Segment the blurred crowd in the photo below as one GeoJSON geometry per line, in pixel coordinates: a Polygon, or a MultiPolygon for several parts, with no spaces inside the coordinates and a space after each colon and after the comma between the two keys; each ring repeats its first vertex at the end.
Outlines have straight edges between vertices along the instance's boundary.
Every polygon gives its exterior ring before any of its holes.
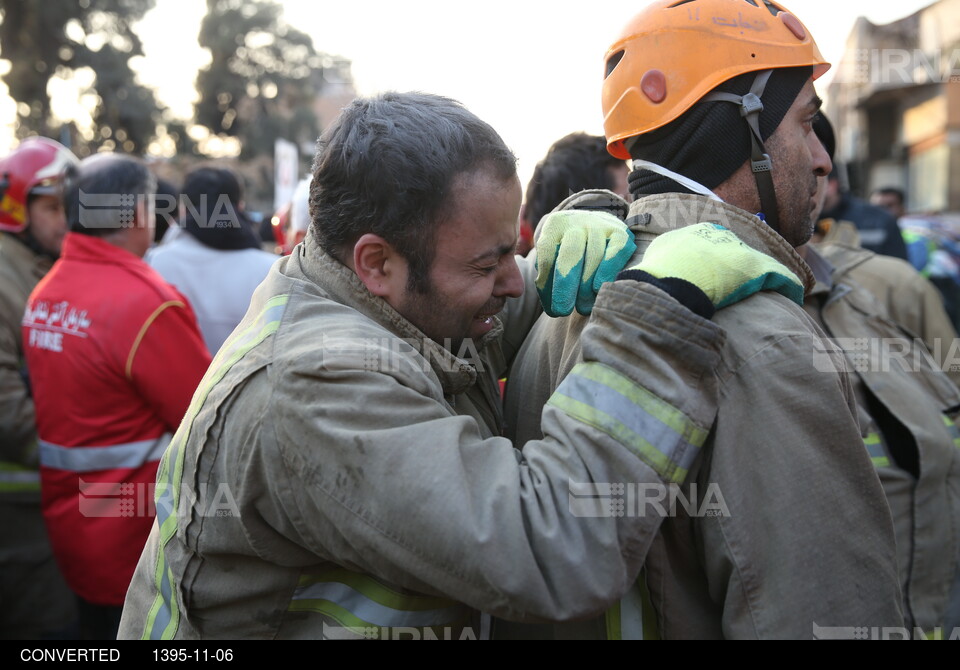
{"type": "MultiPolygon", "coordinates": [[[[846,494],[821,481],[818,516],[825,534],[877,559],[877,574],[892,577],[893,610],[906,629],[960,626],[960,351],[953,360],[960,325],[960,218],[912,212],[902,190],[883,187],[861,199],[844,187],[842,166],[831,163],[836,137],[817,101],[808,121],[797,122],[809,170],[790,166],[815,195],[797,196],[810,209],[777,222],[778,198],[791,188],[759,177],[770,154],[791,155],[777,134],[793,117],[823,65],[815,44],[800,61],[768,66],[775,74],[758,87],[751,68],[692,93],[716,106],[679,108],[670,123],[650,122],[605,137],[576,132],[556,140],[537,164],[517,211],[504,205],[509,231],[482,260],[503,277],[493,294],[473,297],[482,267],[455,297],[433,287],[412,262],[402,282],[389,274],[397,265],[372,214],[369,231],[350,240],[353,256],[335,257],[331,240],[344,233],[323,218],[332,183],[345,190],[338,201],[347,212],[352,190],[386,188],[329,176],[364,152],[337,154],[322,144],[313,173],[302,177],[291,200],[271,217],[247,212],[242,179],[230,169],[212,162],[189,171],[180,185],[158,178],[141,158],[110,152],[79,160],[59,142],[37,136],[24,140],[0,161],[0,639],[113,639],[186,630],[204,636],[203,615],[191,618],[191,599],[170,589],[229,582],[218,561],[245,543],[235,557],[238,575],[258,575],[257,560],[278,568],[272,579],[317,557],[356,573],[334,580],[303,571],[292,599],[312,603],[284,632],[299,634],[309,610],[352,630],[377,620],[360,618],[377,607],[405,611],[391,621],[425,621],[432,612],[453,610],[457,598],[443,587],[458,583],[459,566],[434,582],[402,562],[422,549],[408,549],[402,530],[379,579],[365,581],[367,552],[363,534],[345,540],[341,555],[298,533],[309,512],[273,497],[255,475],[235,474],[239,462],[271,472],[259,429],[275,420],[265,409],[284,392],[277,379],[322,346],[300,341],[271,313],[310,315],[310,303],[340,306],[325,315],[322,335],[349,338],[367,319],[454,356],[465,340],[493,341],[501,312],[515,316],[522,289],[514,262],[544,308],[525,302],[525,337],[506,342],[499,362],[511,361],[489,387],[476,379],[483,366],[464,363],[456,374],[424,389],[391,370],[389,393],[401,400],[411,389],[434,402],[434,413],[366,405],[367,368],[339,368],[329,360],[293,375],[294,383],[322,378],[297,401],[306,426],[328,425],[337,413],[310,405],[318,388],[332,407],[341,393],[369,412],[372,429],[351,423],[319,434],[364,453],[363,432],[417,429],[447,439],[454,415],[459,430],[483,440],[510,439],[524,468],[523,446],[553,437],[562,445],[584,443],[583,430],[632,446],[663,480],[686,485],[711,468],[730,488],[743,487],[795,511],[776,537],[807,538],[818,534],[787,492],[793,478],[813,482],[852,463],[846,494]],[[731,332],[718,373],[723,391],[705,426],[690,420],[692,404],[642,387],[644,379],[671,379],[661,368],[634,376],[591,359],[603,336],[585,328],[597,292],[604,283],[643,283],[651,308],[620,340],[601,342],[625,361],[651,339],[665,362],[671,350],[717,328],[731,332]],[[650,260],[677,239],[658,218],[665,211],[725,212],[722,224],[777,262],[756,272],[754,257],[735,267],[749,278],[718,298],[712,290],[711,255],[702,266],[685,275],[661,272],[650,260]],[[248,515],[245,535],[217,528],[217,516],[178,520],[178,496],[232,472],[244,490],[216,498],[228,513],[248,515]],[[591,293],[551,320],[569,268],[619,263],[606,282],[587,277],[574,289],[591,293]],[[816,351],[842,371],[814,383],[781,339],[834,343],[816,351]],[[823,448],[807,461],[732,455],[735,443],[823,448]],[[861,520],[827,514],[830,497],[885,496],[888,507],[863,511],[861,520]],[[923,368],[871,367],[861,342],[882,341],[923,368]],[[443,307],[456,312],[456,298],[479,303],[466,315],[468,337],[445,342],[443,307]],[[727,154],[705,140],[761,114],[746,139],[727,154]],[[584,239],[573,256],[542,241],[549,223],[584,239]],[[666,435],[703,448],[708,456],[683,456],[661,447],[666,435]],[[741,341],[764,324],[798,330],[741,341]],[[835,433],[857,444],[849,453],[827,449],[835,433]],[[615,231],[592,251],[591,225],[615,231]],[[889,555],[865,549],[895,537],[889,555]],[[489,419],[484,428],[463,428],[467,416],[489,419]],[[748,96],[765,100],[767,111],[750,110],[748,96]],[[543,267],[557,268],[549,289],[543,267]],[[747,199],[729,184],[749,184],[747,199]],[[557,218],[588,211],[595,219],[557,218]],[[637,243],[613,245],[615,233],[637,243]]],[[[783,593],[827,597],[813,584],[795,584],[775,566],[794,544],[757,552],[766,561],[752,576],[730,566],[765,541],[768,519],[750,504],[735,531],[685,519],[666,524],[646,547],[613,548],[626,556],[650,552],[635,593],[662,636],[791,636],[797,630],[768,617],[769,630],[740,616],[756,599],[775,598],[750,580],[783,579],[783,593]],[[725,574],[730,602],[702,585],[725,574]],[[697,614],[688,619],[670,608],[676,602],[697,614]]],[[[493,598],[501,637],[578,637],[628,629],[628,593],[594,628],[584,611],[580,621],[539,623],[493,598]]],[[[429,269],[471,241],[442,227],[401,240],[393,246],[433,243],[420,257],[429,269]]],[[[423,220],[498,217],[488,199],[465,196],[461,181],[444,183],[464,209],[424,208],[423,220]]],[[[508,194],[491,174],[511,157],[496,147],[478,161],[472,194],[508,194]]],[[[607,87],[628,70],[640,19],[608,62],[607,87]]],[[[658,103],[667,94],[656,68],[642,71],[644,95],[658,103]]],[[[389,199],[448,197],[447,190],[400,187],[389,199]]],[[[347,467],[338,477],[331,506],[363,476],[347,467]]],[[[805,29],[792,17],[776,21],[788,41],[807,40],[805,29]]],[[[668,261],[686,267],[702,265],[684,254],[695,242],[675,242],[668,261]]],[[[407,475],[402,455],[391,455],[382,468],[407,475]]],[[[706,393],[701,371],[677,386],[706,393]]],[[[349,109],[359,116],[386,100],[359,101],[349,109]]],[[[491,589],[520,588],[494,570],[491,589]]],[[[410,173],[419,178],[425,159],[408,155],[410,173]]],[[[756,2],[708,0],[765,12],[756,2]]],[[[466,111],[455,122],[481,135],[466,111]]],[[[456,107],[447,100],[422,102],[426,109],[456,107]]],[[[582,549],[583,571],[590,572],[591,546],[582,549]]],[[[616,302],[607,302],[597,318],[611,318],[616,302]]],[[[465,464],[473,454],[459,431],[465,464]]]]}

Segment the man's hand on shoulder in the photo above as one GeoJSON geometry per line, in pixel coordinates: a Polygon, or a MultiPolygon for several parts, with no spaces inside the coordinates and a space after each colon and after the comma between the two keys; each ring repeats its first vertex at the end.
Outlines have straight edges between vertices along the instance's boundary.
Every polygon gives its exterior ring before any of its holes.
{"type": "Polygon", "coordinates": [[[714,223],[701,223],[660,235],[651,243],[640,263],[620,275],[617,279],[630,279],[654,284],[697,313],[709,318],[715,309],[721,309],[741,301],[761,291],[776,291],[802,306],[804,294],[804,286],[798,277],[780,262],[746,245],[730,230],[714,223]]]}
{"type": "Polygon", "coordinates": [[[541,221],[537,243],[537,271],[536,286],[545,312],[553,317],[570,315],[574,308],[582,315],[590,314],[597,294],[604,283],[613,281],[630,260],[636,248],[633,234],[620,219],[606,211],[570,209],[549,214],[541,221]]]}

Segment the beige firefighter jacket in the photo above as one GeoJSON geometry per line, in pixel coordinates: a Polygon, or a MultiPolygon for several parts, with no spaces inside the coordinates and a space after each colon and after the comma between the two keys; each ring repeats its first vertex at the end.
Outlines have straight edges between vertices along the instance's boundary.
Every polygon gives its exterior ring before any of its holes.
{"type": "Polygon", "coordinates": [[[51,260],[35,253],[14,235],[0,232],[0,516],[3,520],[0,541],[0,588],[3,604],[0,614],[0,638],[11,639],[15,637],[38,638],[42,633],[64,627],[73,621],[75,615],[73,599],[54,560],[41,511],[39,471],[34,405],[24,375],[21,323],[29,293],[52,266],[51,260]]]}
{"type": "Polygon", "coordinates": [[[36,254],[12,234],[0,233],[0,461],[34,467],[38,464],[34,407],[22,372],[24,368],[21,329],[21,325],[28,296],[37,283],[51,267],[51,261],[36,254]]]}
{"type": "Polygon", "coordinates": [[[509,619],[568,619],[601,613],[633,584],[660,520],[606,514],[597,505],[574,508],[569,501],[574,485],[615,482],[663,483],[689,465],[713,420],[716,397],[714,370],[723,332],[652,287],[630,282],[605,286],[583,340],[586,364],[543,413],[544,438],[517,451],[500,433],[497,383],[537,312],[535,290],[507,306],[503,325],[484,338],[470,362],[433,343],[382,300],[370,295],[354,273],[322,252],[310,234],[291,256],[279,263],[254,295],[249,313],[215,359],[163,461],[158,476],[157,519],[127,594],[120,638],[295,638],[400,636],[479,637],[478,610],[509,619]],[[659,411],[673,427],[643,440],[625,426],[642,414],[655,418],[659,411]],[[189,504],[189,494],[206,491],[206,504],[189,504]],[[645,360],[656,361],[641,378],[632,377],[645,360]],[[608,409],[603,418],[588,405],[592,402],[608,409]]]}
{"type": "Polygon", "coordinates": [[[945,625],[952,585],[960,572],[960,432],[954,422],[960,409],[960,392],[939,368],[921,341],[891,320],[883,303],[858,283],[858,270],[869,264],[874,252],[831,244],[822,257],[815,248],[807,247],[805,256],[818,281],[806,299],[805,308],[838,347],[846,351],[847,367],[856,391],[865,446],[874,463],[893,514],[907,628],[935,635],[937,628],[945,625]]]}
{"type": "MultiPolygon", "coordinates": [[[[911,336],[921,338],[943,371],[960,387],[960,343],[957,339],[957,334],[943,306],[943,300],[937,288],[904,260],[878,254],[844,242],[829,242],[829,237],[816,248],[844,277],[848,277],[878,299],[892,321],[908,331],[911,336]]],[[[836,228],[842,232],[851,224],[843,222],[836,228]]]]}
{"type": "MultiPolygon", "coordinates": [[[[659,635],[666,638],[805,638],[831,636],[838,627],[902,626],[902,613],[892,521],[879,481],[865,450],[855,416],[855,401],[848,377],[835,372],[842,359],[800,307],[778,293],[764,292],[717,312],[713,321],[728,332],[719,367],[720,400],[716,419],[699,460],[683,482],[688,499],[695,483],[701,495],[712,484],[721,492],[727,513],[718,515],[691,514],[681,505],[665,520],[647,555],[644,571],[659,635]]],[[[524,345],[513,368],[507,389],[508,429],[520,443],[538,436],[537,411],[581,356],[584,319],[576,315],[565,319],[541,318],[524,345]]],[[[738,208],[700,196],[666,194],[641,198],[632,204],[627,222],[637,237],[637,263],[653,238],[665,232],[701,221],[725,225],[746,243],[785,264],[811,289],[814,283],[809,268],[789,245],[758,219],[738,208]]],[[[548,634],[561,637],[591,635],[588,624],[556,628],[548,634]]],[[[650,359],[632,373],[641,380],[650,375],[650,359]]],[[[604,621],[593,625],[593,635],[605,635],[604,621]]]]}

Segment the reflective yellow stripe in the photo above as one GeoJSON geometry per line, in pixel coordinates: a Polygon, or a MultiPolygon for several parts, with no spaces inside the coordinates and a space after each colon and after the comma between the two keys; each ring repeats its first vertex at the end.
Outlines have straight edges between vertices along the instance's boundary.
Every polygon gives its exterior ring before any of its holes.
{"type": "Polygon", "coordinates": [[[644,571],[638,581],[641,596],[641,600],[643,611],[643,639],[648,640],[661,640],[660,636],[656,613],[653,606],[652,599],[646,581],[644,571]]]}
{"type": "Polygon", "coordinates": [[[638,578],[621,600],[609,608],[605,616],[607,640],[659,640],[659,633],[651,598],[646,585],[645,575],[642,571],[638,578]]]}
{"type": "Polygon", "coordinates": [[[708,432],[696,426],[681,412],[649,391],[613,369],[600,363],[579,364],[573,371],[580,376],[601,383],[625,397],[631,402],[657,418],[676,432],[695,444],[701,445],[705,442],[708,432]]]}
{"type": "Polygon", "coordinates": [[[38,470],[30,468],[14,463],[4,462],[0,462],[0,493],[31,492],[39,492],[40,488],[40,479],[38,470]]]}
{"type": "Polygon", "coordinates": [[[160,527],[160,543],[154,575],[157,594],[146,618],[142,639],[173,639],[178,628],[180,612],[174,591],[175,579],[164,558],[164,548],[177,531],[177,513],[179,502],[179,487],[183,473],[182,451],[190,435],[194,421],[212,389],[238,361],[278,329],[289,295],[280,295],[269,300],[256,320],[246,329],[229,340],[217,355],[200,384],[183,421],[161,461],[158,473],[156,497],[157,521],[160,527]]]}
{"type": "Polygon", "coordinates": [[[327,615],[344,627],[358,629],[399,627],[412,628],[434,628],[455,625],[467,619],[470,614],[469,608],[453,600],[400,592],[382,583],[370,576],[345,570],[334,570],[321,575],[305,576],[301,578],[288,609],[297,612],[316,612],[327,615]]]}
{"type": "Polygon", "coordinates": [[[960,448],[960,430],[955,423],[946,416],[942,416],[943,421],[948,430],[949,431],[954,444],[956,447],[960,448]]]}
{"type": "Polygon", "coordinates": [[[372,599],[388,607],[396,609],[410,609],[420,611],[444,609],[459,603],[450,599],[409,593],[403,593],[369,575],[342,569],[337,569],[319,574],[302,576],[298,584],[298,591],[304,591],[317,584],[340,583],[363,593],[372,599]]]}
{"type": "Polygon", "coordinates": [[[876,468],[890,467],[890,461],[883,448],[881,437],[878,433],[869,433],[863,441],[871,460],[876,468]]]}
{"type": "Polygon", "coordinates": [[[605,613],[606,633],[608,640],[622,640],[621,632],[620,611],[620,603],[619,601],[611,606],[605,613]]]}
{"type": "Polygon", "coordinates": [[[678,483],[684,481],[691,465],[708,435],[707,430],[699,427],[681,412],[615,370],[599,363],[584,363],[575,367],[562,383],[548,402],[572,417],[603,431],[629,448],[666,480],[678,483]]]}

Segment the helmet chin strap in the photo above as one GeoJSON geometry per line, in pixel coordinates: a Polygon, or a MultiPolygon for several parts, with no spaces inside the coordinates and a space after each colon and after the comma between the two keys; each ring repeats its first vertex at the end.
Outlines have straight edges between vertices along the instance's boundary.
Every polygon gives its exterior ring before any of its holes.
{"type": "Polygon", "coordinates": [[[746,119],[751,131],[752,148],[751,167],[756,181],[762,212],[767,223],[774,231],[779,232],[778,206],[772,176],[772,164],[769,156],[765,150],[759,126],[759,115],[763,110],[762,95],[773,70],[766,70],[758,74],[749,92],[743,96],[722,92],[714,92],[704,96],[703,101],[720,101],[731,102],[740,106],[741,116],[746,119]]]}

